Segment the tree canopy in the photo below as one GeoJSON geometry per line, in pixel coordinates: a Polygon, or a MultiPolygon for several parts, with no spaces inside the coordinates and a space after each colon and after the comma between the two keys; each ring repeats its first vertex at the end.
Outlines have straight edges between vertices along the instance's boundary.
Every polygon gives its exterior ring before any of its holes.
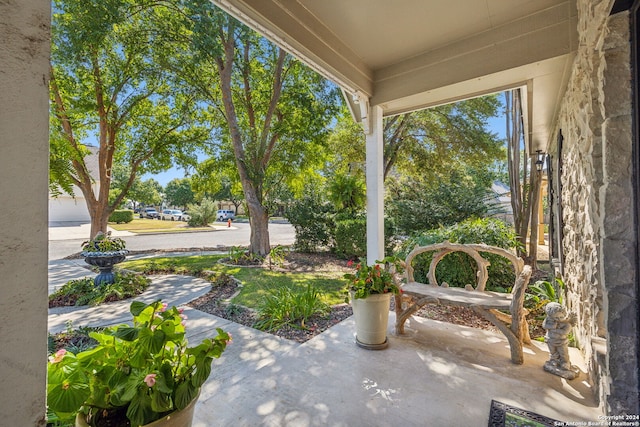
{"type": "Polygon", "coordinates": [[[165,190],[165,199],[168,204],[174,206],[179,206],[186,210],[187,205],[195,202],[194,192],[192,190],[191,183],[191,179],[187,178],[180,179],[176,178],[167,183],[165,190]]]}
{"type": "Polygon", "coordinates": [[[268,231],[268,200],[274,189],[280,188],[283,182],[295,181],[301,173],[317,170],[325,138],[336,104],[336,88],[290,55],[217,8],[206,0],[187,1],[189,20],[187,24],[191,32],[194,62],[174,63],[187,83],[198,91],[201,101],[208,104],[213,117],[218,119],[216,141],[209,148],[210,155],[219,163],[234,163],[243,191],[251,225],[250,251],[265,256],[270,250],[268,231]]]}
{"type": "Polygon", "coordinates": [[[133,185],[138,174],[166,170],[175,162],[187,162],[193,159],[194,146],[209,136],[206,128],[198,125],[198,110],[195,100],[163,66],[171,52],[175,34],[172,25],[175,12],[170,3],[123,0],[88,1],[84,0],[55,0],[53,6],[50,81],[51,107],[50,146],[52,169],[51,175],[52,187],[71,192],[74,184],[83,193],[92,220],[91,237],[99,231],[105,231],[109,214],[123,201],[133,185]],[[128,178],[109,199],[113,170],[118,163],[127,170],[128,178]],[[97,146],[96,163],[87,163],[89,151],[85,146],[88,142],[97,146]]]}

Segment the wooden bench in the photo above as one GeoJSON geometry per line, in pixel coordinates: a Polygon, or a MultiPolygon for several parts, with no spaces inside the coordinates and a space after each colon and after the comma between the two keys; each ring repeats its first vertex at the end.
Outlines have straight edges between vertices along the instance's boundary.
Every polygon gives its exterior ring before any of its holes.
{"type": "Polygon", "coordinates": [[[523,343],[529,344],[531,340],[526,319],[527,310],[523,307],[525,292],[531,276],[531,266],[525,266],[523,260],[507,250],[482,244],[458,244],[445,242],[415,248],[405,259],[406,275],[406,283],[401,285],[402,293],[395,297],[396,325],[396,334],[400,335],[404,334],[404,325],[407,319],[427,303],[468,307],[496,326],[506,337],[510,346],[512,363],[523,364],[523,343]],[[436,267],[443,258],[453,252],[465,252],[477,262],[477,281],[475,286],[469,285],[463,288],[439,286],[435,276],[436,267]],[[480,252],[500,255],[509,260],[514,266],[516,278],[511,293],[490,292],[485,290],[490,262],[481,256],[480,252]],[[426,252],[434,252],[428,273],[429,284],[415,282],[412,262],[416,256],[426,252]]]}

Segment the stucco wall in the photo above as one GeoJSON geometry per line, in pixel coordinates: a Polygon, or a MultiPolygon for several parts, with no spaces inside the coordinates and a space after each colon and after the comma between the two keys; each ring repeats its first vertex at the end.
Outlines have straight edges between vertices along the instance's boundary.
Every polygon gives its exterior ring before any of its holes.
{"type": "Polygon", "coordinates": [[[0,225],[0,375],[2,386],[0,405],[0,426],[45,426],[47,310],[47,205],[48,187],[48,62],[49,48],[50,0],[0,0],[0,154],[0,203],[3,221],[0,225]]]}
{"type": "Polygon", "coordinates": [[[86,202],[83,197],[77,197],[75,198],[65,195],[54,198],[49,198],[48,204],[49,210],[49,214],[48,218],[49,222],[66,222],[70,221],[75,222],[90,222],[90,217],[86,202]]]}
{"type": "MultiPolygon", "coordinates": [[[[609,16],[613,1],[598,1],[578,0],[580,43],[566,95],[563,99],[559,123],[564,139],[561,157],[562,167],[561,179],[563,207],[562,216],[564,238],[561,243],[564,260],[564,278],[568,291],[567,306],[579,315],[576,337],[589,362],[590,378],[608,413],[638,413],[637,358],[636,354],[637,300],[635,285],[635,239],[633,213],[631,108],[632,104],[629,31],[629,13],[624,12],[609,16]]],[[[558,159],[557,147],[551,149],[558,159]]]]}

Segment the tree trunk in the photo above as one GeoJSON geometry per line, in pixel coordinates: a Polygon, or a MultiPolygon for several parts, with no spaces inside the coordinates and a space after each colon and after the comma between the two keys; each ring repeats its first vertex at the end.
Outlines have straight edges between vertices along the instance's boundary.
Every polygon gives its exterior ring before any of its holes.
{"type": "Polygon", "coordinates": [[[532,169],[532,187],[530,203],[531,208],[530,213],[530,236],[528,258],[527,264],[531,265],[533,271],[537,270],[537,260],[538,238],[538,210],[541,187],[541,178],[542,172],[534,171],[532,169]]]}
{"type": "Polygon", "coordinates": [[[268,220],[269,216],[267,211],[259,204],[251,203],[247,203],[249,212],[250,228],[250,241],[249,252],[265,257],[271,252],[268,226],[268,220]]]}
{"type": "Polygon", "coordinates": [[[95,216],[91,215],[91,233],[90,238],[93,239],[99,231],[105,233],[107,232],[108,219],[110,215],[109,208],[102,205],[98,203],[96,207],[96,212],[95,216]]]}
{"type": "Polygon", "coordinates": [[[522,113],[520,102],[521,102],[518,90],[514,90],[505,95],[506,99],[507,121],[508,161],[512,207],[514,218],[514,226],[521,246],[518,250],[518,255],[524,259],[533,269],[537,269],[538,204],[541,187],[541,173],[535,169],[535,159],[532,155],[529,160],[525,159],[520,164],[522,133],[521,119],[522,113]],[[530,239],[527,245],[527,235],[530,239]],[[528,182],[528,186],[521,184],[528,182]]]}

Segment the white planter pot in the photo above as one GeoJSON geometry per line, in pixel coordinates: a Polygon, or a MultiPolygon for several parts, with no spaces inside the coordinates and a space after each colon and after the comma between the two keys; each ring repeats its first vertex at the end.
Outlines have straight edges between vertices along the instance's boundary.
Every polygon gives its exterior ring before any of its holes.
{"type": "Polygon", "coordinates": [[[351,299],[356,325],[356,343],[361,347],[368,349],[383,349],[388,346],[387,335],[387,331],[391,293],[371,295],[364,299],[354,299],[352,292],[351,299]]]}

